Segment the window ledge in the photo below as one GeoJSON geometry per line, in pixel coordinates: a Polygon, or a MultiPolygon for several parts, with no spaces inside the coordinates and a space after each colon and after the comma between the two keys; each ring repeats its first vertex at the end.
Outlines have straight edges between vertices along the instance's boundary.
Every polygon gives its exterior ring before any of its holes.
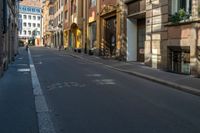
{"type": "Polygon", "coordinates": [[[189,19],[178,22],[177,23],[169,22],[163,25],[166,26],[176,26],[185,25],[193,23],[200,23],[200,18],[195,18],[197,19],[189,19]]]}

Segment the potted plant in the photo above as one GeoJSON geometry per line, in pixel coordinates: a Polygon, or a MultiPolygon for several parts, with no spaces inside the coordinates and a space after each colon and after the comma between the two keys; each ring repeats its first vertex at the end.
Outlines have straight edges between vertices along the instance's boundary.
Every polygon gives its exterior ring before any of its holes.
{"type": "Polygon", "coordinates": [[[184,9],[179,9],[179,11],[173,15],[172,15],[171,19],[172,23],[175,23],[184,22],[189,19],[190,15],[191,14],[187,13],[184,9]]]}

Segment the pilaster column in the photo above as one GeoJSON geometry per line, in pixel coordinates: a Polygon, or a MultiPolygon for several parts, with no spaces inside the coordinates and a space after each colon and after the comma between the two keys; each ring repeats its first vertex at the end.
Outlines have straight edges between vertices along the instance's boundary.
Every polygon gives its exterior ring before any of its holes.
{"type": "Polygon", "coordinates": [[[199,15],[198,10],[200,9],[198,9],[200,5],[198,4],[200,4],[200,0],[192,0],[192,18],[194,19],[198,19],[199,15]]]}
{"type": "Polygon", "coordinates": [[[97,9],[96,24],[97,24],[96,31],[96,38],[97,42],[96,46],[97,48],[96,52],[98,53],[95,53],[99,55],[100,53],[100,49],[101,43],[100,45],[101,41],[101,27],[102,29],[101,25],[100,12],[101,8],[100,10],[101,6],[101,4],[100,0],[95,1],[97,2],[97,9]]]}

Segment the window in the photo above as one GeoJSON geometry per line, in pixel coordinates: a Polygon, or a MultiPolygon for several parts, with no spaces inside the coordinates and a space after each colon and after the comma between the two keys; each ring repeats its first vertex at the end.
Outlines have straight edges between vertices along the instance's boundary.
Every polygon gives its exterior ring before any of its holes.
{"type": "Polygon", "coordinates": [[[19,34],[20,35],[22,35],[22,31],[20,29],[19,34]]]}
{"type": "Polygon", "coordinates": [[[171,13],[174,14],[180,10],[178,9],[184,9],[187,13],[191,14],[192,6],[192,0],[172,0],[171,3],[172,1],[171,5],[172,3],[171,13]]]}
{"type": "Polygon", "coordinates": [[[71,3],[71,14],[77,13],[76,12],[76,0],[72,0],[71,3]]]}
{"type": "Polygon", "coordinates": [[[31,23],[28,23],[28,27],[31,27],[31,23]]]}
{"type": "Polygon", "coordinates": [[[30,16],[29,14],[28,19],[31,20],[31,15],[30,16]]]}
{"type": "Polygon", "coordinates": [[[27,7],[27,11],[30,12],[31,12],[31,8],[29,7],[27,7]]]}
{"type": "Polygon", "coordinates": [[[25,15],[22,16],[24,17],[22,18],[27,19],[27,16],[25,15]]]}
{"type": "Polygon", "coordinates": [[[23,31],[24,35],[26,35],[26,31],[25,30],[23,31]]]}
{"type": "Polygon", "coordinates": [[[36,25],[37,24],[33,23],[33,27],[36,27],[36,25]]]}
{"type": "Polygon", "coordinates": [[[65,11],[65,18],[67,21],[68,15],[68,11],[65,11]]]}
{"type": "Polygon", "coordinates": [[[35,12],[35,8],[32,8],[32,12],[35,12]]]}
{"type": "Polygon", "coordinates": [[[38,29],[40,26],[40,24],[37,24],[38,29]]]}
{"type": "Polygon", "coordinates": [[[63,12],[61,12],[61,23],[63,20],[63,12]]]}
{"type": "Polygon", "coordinates": [[[61,0],[61,6],[63,6],[63,0],[61,0]]]}
{"type": "Polygon", "coordinates": [[[37,19],[40,20],[40,16],[38,16],[37,19]]]}
{"type": "Polygon", "coordinates": [[[19,18],[22,18],[22,16],[23,15],[19,14],[19,18]]]}
{"type": "Polygon", "coordinates": [[[33,20],[36,20],[36,16],[33,16],[33,20]]]}
{"type": "Polygon", "coordinates": [[[37,31],[37,35],[40,35],[40,31],[37,31]]]}
{"type": "Polygon", "coordinates": [[[96,0],[90,0],[90,4],[89,2],[90,7],[92,7],[96,6],[96,0]]]}
{"type": "Polygon", "coordinates": [[[60,9],[60,0],[59,0],[58,5],[58,9],[60,9]]]}
{"type": "Polygon", "coordinates": [[[54,7],[50,7],[49,10],[49,15],[54,15],[54,7]]]}
{"type": "Polygon", "coordinates": [[[27,23],[24,22],[23,25],[25,28],[27,25],[27,23]]]}
{"type": "Polygon", "coordinates": [[[31,35],[31,31],[28,31],[28,34],[31,35]]]}

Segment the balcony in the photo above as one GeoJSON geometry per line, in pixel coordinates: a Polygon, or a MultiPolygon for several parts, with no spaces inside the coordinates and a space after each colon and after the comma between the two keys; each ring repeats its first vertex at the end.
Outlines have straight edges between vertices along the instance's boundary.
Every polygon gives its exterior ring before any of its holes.
{"type": "Polygon", "coordinates": [[[128,8],[128,15],[137,14],[144,13],[146,9],[146,5],[145,7],[146,3],[146,1],[144,0],[126,0],[125,3],[127,4],[128,8]]]}

